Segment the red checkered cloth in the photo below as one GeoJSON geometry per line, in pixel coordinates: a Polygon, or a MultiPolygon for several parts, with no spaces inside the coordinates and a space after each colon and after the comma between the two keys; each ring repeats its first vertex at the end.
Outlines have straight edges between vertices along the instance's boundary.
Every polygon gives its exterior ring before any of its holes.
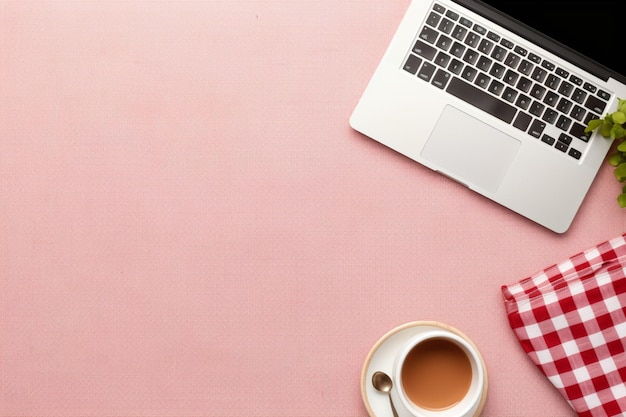
{"type": "Polygon", "coordinates": [[[578,254],[569,259],[544,270],[515,284],[501,287],[510,324],[521,345],[535,365],[540,369],[581,417],[592,417],[626,415],[626,233],[578,254]]]}

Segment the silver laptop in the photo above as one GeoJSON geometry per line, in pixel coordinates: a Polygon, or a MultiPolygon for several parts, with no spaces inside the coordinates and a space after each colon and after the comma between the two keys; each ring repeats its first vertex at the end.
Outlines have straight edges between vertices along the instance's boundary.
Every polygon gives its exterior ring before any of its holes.
{"type": "Polygon", "coordinates": [[[587,121],[614,110],[618,98],[626,98],[626,78],[599,61],[605,57],[618,64],[613,51],[602,50],[612,45],[611,39],[620,39],[619,25],[589,19],[589,8],[620,14],[616,7],[626,11],[626,6],[611,2],[611,6],[604,6],[602,1],[584,2],[585,8],[576,8],[577,2],[565,3],[573,8],[566,11],[547,2],[540,3],[494,0],[489,2],[465,0],[413,0],[350,119],[350,124],[354,129],[441,174],[557,233],[563,233],[569,228],[611,145],[610,141],[597,134],[587,135],[584,131],[587,121]],[[530,5],[538,10],[529,13],[530,5]]]}

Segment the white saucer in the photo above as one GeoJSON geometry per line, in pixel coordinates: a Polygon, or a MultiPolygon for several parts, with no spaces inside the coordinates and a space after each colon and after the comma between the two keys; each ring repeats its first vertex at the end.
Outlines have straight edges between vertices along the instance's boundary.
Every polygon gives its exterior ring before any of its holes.
{"type": "MultiPolygon", "coordinates": [[[[377,391],[372,384],[372,375],[377,371],[383,371],[392,377],[394,361],[399,349],[412,337],[424,331],[442,328],[457,334],[473,344],[464,334],[452,327],[439,322],[431,321],[416,321],[399,326],[391,330],[376,342],[367,356],[361,372],[361,393],[364,404],[370,417],[383,417],[392,415],[388,394],[377,391]]],[[[486,367],[481,356],[481,362],[485,375],[482,395],[478,406],[470,417],[478,417],[482,411],[486,400],[488,381],[486,367]]],[[[396,386],[392,390],[393,401],[399,417],[411,417],[409,411],[405,409],[396,393],[396,386]]]]}

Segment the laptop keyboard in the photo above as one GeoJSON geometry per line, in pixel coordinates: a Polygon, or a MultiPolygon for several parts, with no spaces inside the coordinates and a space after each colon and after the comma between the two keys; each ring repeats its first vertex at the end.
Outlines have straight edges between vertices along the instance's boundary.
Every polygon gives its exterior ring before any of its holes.
{"type": "Polygon", "coordinates": [[[403,65],[404,70],[433,85],[525,132],[549,146],[576,159],[581,159],[590,136],[584,132],[588,121],[603,114],[611,94],[570,71],[557,66],[537,53],[520,46],[454,11],[435,3],[419,33],[418,37],[403,65]]]}

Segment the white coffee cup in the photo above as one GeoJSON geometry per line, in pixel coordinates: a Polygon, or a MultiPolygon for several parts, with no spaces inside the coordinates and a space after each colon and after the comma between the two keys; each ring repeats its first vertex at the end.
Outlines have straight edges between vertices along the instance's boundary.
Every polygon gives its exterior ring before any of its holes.
{"type": "Polygon", "coordinates": [[[485,370],[480,354],[475,346],[463,336],[453,331],[442,328],[422,332],[409,340],[400,350],[395,362],[393,373],[398,396],[405,409],[414,417],[473,417],[482,405],[486,380],[485,370]]]}

